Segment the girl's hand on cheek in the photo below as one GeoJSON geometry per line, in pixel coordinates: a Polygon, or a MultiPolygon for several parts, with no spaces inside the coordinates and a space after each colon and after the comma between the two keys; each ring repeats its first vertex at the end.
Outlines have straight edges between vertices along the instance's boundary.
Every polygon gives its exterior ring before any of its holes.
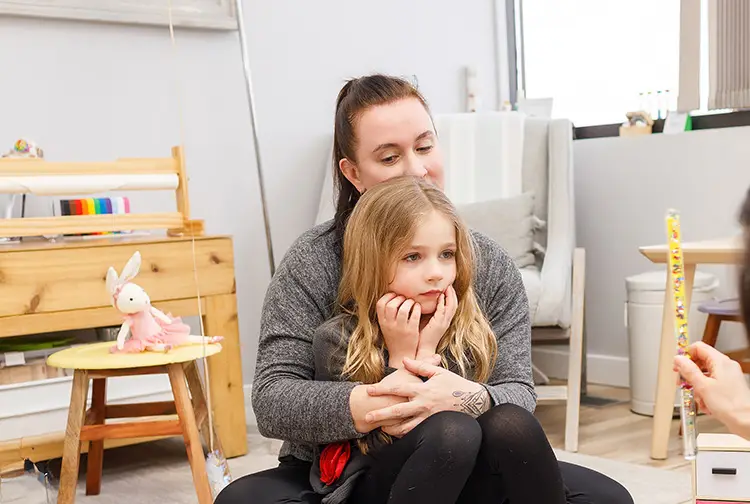
{"type": "Polygon", "coordinates": [[[391,293],[387,293],[377,302],[376,309],[379,324],[389,356],[389,366],[396,368],[403,367],[403,358],[415,358],[419,339],[419,325],[421,317],[421,306],[410,299],[391,293]]]}
{"type": "Polygon", "coordinates": [[[436,354],[437,346],[445,333],[449,327],[457,309],[457,297],[453,287],[451,284],[439,298],[436,310],[425,327],[421,331],[418,344],[417,356],[417,360],[422,360],[426,357],[436,354]]]}

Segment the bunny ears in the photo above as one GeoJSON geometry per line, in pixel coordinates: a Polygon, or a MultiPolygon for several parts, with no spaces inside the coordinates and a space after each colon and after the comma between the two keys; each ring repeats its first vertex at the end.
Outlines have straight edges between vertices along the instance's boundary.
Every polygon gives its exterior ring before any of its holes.
{"type": "Polygon", "coordinates": [[[106,277],[106,287],[112,298],[112,302],[115,303],[116,294],[125,284],[129,282],[138,274],[141,264],[141,256],[137,250],[126,264],[119,278],[116,271],[112,266],[108,269],[106,277]]]}

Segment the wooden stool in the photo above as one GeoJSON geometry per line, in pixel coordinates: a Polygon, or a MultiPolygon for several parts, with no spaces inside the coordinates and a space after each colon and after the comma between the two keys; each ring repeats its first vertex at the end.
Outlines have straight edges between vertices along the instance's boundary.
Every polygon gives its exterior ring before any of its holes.
{"type": "MultiPolygon", "coordinates": [[[[104,439],[127,439],[183,435],[199,504],[211,504],[213,499],[207,475],[204,454],[199,431],[208,443],[208,409],[196,361],[203,356],[203,347],[199,345],[188,345],[175,348],[167,353],[146,352],[135,354],[113,354],[109,351],[115,342],[103,342],[67,348],[50,356],[47,361],[50,366],[74,370],[67,426],[65,435],[58,500],[58,504],[74,504],[78,477],[81,442],[89,442],[86,482],[86,495],[99,495],[101,484],[104,444],[104,439]],[[113,405],[106,405],[106,379],[112,377],[161,374],[169,374],[174,401],[113,405]],[[106,424],[106,418],[128,418],[176,415],[178,419],[150,420],[110,423],[106,424]],[[93,380],[91,408],[86,408],[89,380],[93,380]]],[[[214,355],[222,351],[219,344],[206,345],[206,356],[214,355]]],[[[218,437],[214,434],[217,449],[221,452],[218,437]]]]}
{"type": "MultiPolygon", "coordinates": [[[[716,345],[722,322],[742,322],[740,311],[739,302],[737,299],[725,299],[727,300],[708,301],[698,306],[699,311],[708,315],[702,341],[709,346],[715,347],[716,345]]],[[[741,366],[744,373],[750,373],[750,360],[747,349],[726,353],[730,358],[737,361],[741,366]]]]}

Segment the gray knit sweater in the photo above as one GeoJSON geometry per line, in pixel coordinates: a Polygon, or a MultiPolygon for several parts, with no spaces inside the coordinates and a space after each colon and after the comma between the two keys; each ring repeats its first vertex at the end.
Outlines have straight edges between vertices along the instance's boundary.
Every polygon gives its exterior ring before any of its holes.
{"type": "MultiPolygon", "coordinates": [[[[285,441],[278,456],[292,455],[302,460],[312,461],[313,445],[358,438],[363,435],[356,431],[349,407],[349,395],[357,383],[340,381],[316,381],[313,335],[318,327],[332,316],[341,270],[341,245],[339,237],[328,222],[315,227],[300,236],[285,255],[269,285],[263,305],[257,361],[252,391],[252,404],[260,432],[263,436],[285,441]]],[[[472,232],[477,257],[475,289],[480,306],[490,321],[498,342],[498,360],[486,386],[494,404],[513,403],[533,412],[536,404],[531,367],[530,322],[527,296],[520,274],[511,257],[496,243],[480,233],[472,232]]]]}

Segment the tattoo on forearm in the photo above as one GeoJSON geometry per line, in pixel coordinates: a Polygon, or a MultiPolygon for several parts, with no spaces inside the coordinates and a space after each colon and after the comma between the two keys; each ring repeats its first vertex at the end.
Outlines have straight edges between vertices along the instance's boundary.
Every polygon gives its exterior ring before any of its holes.
{"type": "Polygon", "coordinates": [[[472,393],[460,391],[454,391],[452,395],[459,400],[456,404],[460,411],[468,414],[476,418],[489,409],[490,405],[490,398],[488,392],[484,389],[480,390],[480,391],[472,393]]]}

